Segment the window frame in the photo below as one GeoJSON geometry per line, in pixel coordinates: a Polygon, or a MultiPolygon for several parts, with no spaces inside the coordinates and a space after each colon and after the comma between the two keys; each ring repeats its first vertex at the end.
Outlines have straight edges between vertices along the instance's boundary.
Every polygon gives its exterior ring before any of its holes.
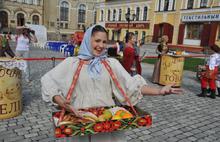
{"type": "Polygon", "coordinates": [[[194,0],[188,0],[187,4],[186,9],[193,9],[194,6],[194,0]],[[192,4],[190,5],[190,4],[192,4]],[[191,3],[190,3],[191,2],[191,3]]]}
{"type": "Polygon", "coordinates": [[[84,4],[80,4],[78,10],[78,23],[85,23],[86,21],[86,5],[84,4]]]}
{"type": "Polygon", "coordinates": [[[146,5],[143,10],[143,21],[147,21],[148,15],[148,7],[146,5]],[[145,10],[146,7],[146,12],[145,10]]]}
{"type": "Polygon", "coordinates": [[[66,1],[62,1],[60,4],[60,21],[66,22],[69,21],[69,3],[66,1]]]}

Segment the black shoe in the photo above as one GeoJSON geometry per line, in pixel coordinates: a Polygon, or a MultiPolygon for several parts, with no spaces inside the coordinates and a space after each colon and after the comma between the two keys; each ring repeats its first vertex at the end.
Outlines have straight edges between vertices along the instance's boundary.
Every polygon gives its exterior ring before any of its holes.
{"type": "Polygon", "coordinates": [[[211,90],[210,98],[215,99],[216,97],[216,91],[215,90],[211,90]]]}
{"type": "Polygon", "coordinates": [[[205,88],[200,89],[202,90],[202,93],[201,93],[196,96],[201,97],[206,97],[207,95],[207,91],[209,91],[205,88]]]}

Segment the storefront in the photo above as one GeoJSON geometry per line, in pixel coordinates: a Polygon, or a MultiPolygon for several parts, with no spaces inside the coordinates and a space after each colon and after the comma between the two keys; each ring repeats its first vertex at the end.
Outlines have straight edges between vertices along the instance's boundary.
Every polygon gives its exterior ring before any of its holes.
{"type": "Polygon", "coordinates": [[[134,32],[136,36],[137,39],[139,40],[144,39],[146,35],[146,31],[149,30],[149,23],[130,23],[128,28],[128,24],[129,23],[105,23],[105,27],[107,28],[109,32],[108,36],[110,40],[123,40],[125,36],[128,31],[129,28],[130,33],[131,32],[134,32]]]}
{"type": "Polygon", "coordinates": [[[182,22],[179,27],[178,42],[178,44],[190,45],[201,46],[210,46],[214,44],[218,44],[219,39],[220,19],[220,14],[192,14],[190,15],[182,15],[181,22],[182,22]]]}

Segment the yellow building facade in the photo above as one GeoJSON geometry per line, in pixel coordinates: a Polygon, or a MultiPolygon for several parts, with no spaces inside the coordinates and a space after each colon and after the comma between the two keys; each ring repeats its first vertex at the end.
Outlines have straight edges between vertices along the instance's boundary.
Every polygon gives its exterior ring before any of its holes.
{"type": "Polygon", "coordinates": [[[108,0],[100,2],[99,2],[96,7],[97,13],[97,23],[103,26],[107,29],[108,33],[108,39],[111,40],[118,40],[123,41],[125,36],[126,32],[134,32],[138,40],[144,39],[144,37],[147,39],[146,37],[152,37],[151,33],[152,29],[151,30],[152,26],[151,22],[153,17],[150,16],[154,13],[153,12],[150,7],[151,7],[152,1],[150,0],[120,0],[121,1],[115,0],[108,0]],[[128,15],[126,19],[126,14],[127,14],[129,13],[129,17],[128,15]]]}
{"type": "Polygon", "coordinates": [[[43,0],[1,0],[0,3],[0,31],[5,33],[10,32],[15,32],[15,28],[18,26],[21,26],[25,24],[25,23],[30,24],[43,24],[43,0]]]}
{"type": "Polygon", "coordinates": [[[96,17],[95,8],[96,0],[0,0],[0,31],[5,33],[10,32],[15,33],[15,28],[22,25],[29,24],[44,25],[47,29],[48,40],[68,40],[73,33],[77,31],[82,31],[94,24],[96,17]]]}
{"type": "Polygon", "coordinates": [[[189,46],[197,47],[201,47],[210,46],[214,44],[220,45],[220,0],[135,0],[123,0],[119,1],[115,0],[106,0],[99,3],[97,7],[97,23],[101,24],[107,28],[109,32],[109,40],[123,40],[129,27],[129,31],[136,33],[138,40],[144,38],[145,41],[149,41],[158,42],[158,39],[163,35],[169,35],[169,45],[191,47],[189,46]],[[130,15],[136,14],[135,15],[140,17],[132,19],[132,15],[128,25],[128,21],[125,16],[128,11],[130,8],[130,15]]]}
{"type": "Polygon", "coordinates": [[[48,32],[48,36],[50,40],[56,40],[58,36],[58,39],[69,39],[69,35],[70,37],[74,32],[78,31],[82,31],[94,24],[95,20],[96,13],[95,12],[95,8],[96,0],[44,0],[44,24],[46,27],[48,32]]]}
{"type": "Polygon", "coordinates": [[[168,35],[169,39],[169,43],[176,46],[191,47],[189,46],[198,47],[203,47],[210,46],[214,44],[220,45],[220,1],[218,0],[155,0],[152,8],[154,9],[154,19],[152,22],[154,23],[153,32],[153,42],[157,42],[159,37],[163,35],[168,35]]]}

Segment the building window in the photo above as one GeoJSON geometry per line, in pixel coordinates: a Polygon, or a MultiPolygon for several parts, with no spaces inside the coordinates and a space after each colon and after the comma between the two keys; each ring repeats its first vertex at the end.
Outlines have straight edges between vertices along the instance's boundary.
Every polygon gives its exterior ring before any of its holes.
{"type": "Polygon", "coordinates": [[[33,0],[29,0],[29,4],[33,5],[31,4],[33,4],[33,0]]]}
{"type": "Polygon", "coordinates": [[[24,14],[20,13],[18,13],[17,16],[17,26],[22,26],[26,23],[25,22],[24,14]]]}
{"type": "Polygon", "coordinates": [[[162,11],[160,10],[161,8],[161,0],[159,0],[158,7],[158,11],[162,11]]]}
{"type": "Polygon", "coordinates": [[[112,11],[108,10],[108,21],[110,21],[110,18],[111,12],[112,11]]]}
{"type": "Polygon", "coordinates": [[[192,9],[193,8],[194,0],[188,0],[187,7],[187,9],[192,9]]]}
{"type": "Polygon", "coordinates": [[[94,11],[94,24],[96,24],[97,15],[97,11],[94,11]]]}
{"type": "Polygon", "coordinates": [[[168,11],[169,7],[169,0],[165,0],[164,3],[164,11],[168,11]]]}
{"type": "Polygon", "coordinates": [[[104,17],[104,12],[105,11],[101,10],[101,16],[99,17],[101,17],[100,21],[103,21],[104,20],[103,15],[104,17]]]}
{"type": "Polygon", "coordinates": [[[68,23],[65,23],[65,29],[68,29],[68,23]]]}
{"type": "Polygon", "coordinates": [[[136,39],[137,41],[138,39],[138,31],[136,31],[134,32],[136,39]]]}
{"type": "Polygon", "coordinates": [[[127,13],[130,13],[130,8],[128,8],[127,11],[127,13]]]}
{"type": "Polygon", "coordinates": [[[63,21],[68,21],[69,9],[69,4],[67,2],[63,1],[60,6],[60,20],[63,21]]]}
{"type": "Polygon", "coordinates": [[[80,4],[78,14],[78,22],[81,23],[85,23],[86,7],[84,4],[80,4]]]}
{"type": "Polygon", "coordinates": [[[141,42],[143,45],[145,43],[145,39],[146,33],[145,31],[142,31],[142,35],[141,42]]]}
{"type": "Polygon", "coordinates": [[[139,21],[140,11],[140,7],[137,7],[136,10],[136,21],[139,21]]]}
{"type": "Polygon", "coordinates": [[[190,39],[199,40],[201,37],[201,32],[203,28],[203,25],[201,24],[187,24],[187,26],[186,31],[187,29],[186,35],[186,39],[190,39]]]}
{"type": "Polygon", "coordinates": [[[200,5],[201,8],[206,7],[207,7],[208,1],[209,0],[201,0],[200,5]]]}
{"type": "Polygon", "coordinates": [[[113,21],[117,20],[116,19],[116,10],[114,8],[113,13],[113,21]]]}
{"type": "Polygon", "coordinates": [[[121,17],[122,11],[123,10],[119,9],[119,14],[118,21],[121,21],[121,17]]]}
{"type": "Polygon", "coordinates": [[[146,21],[147,19],[147,15],[148,7],[144,7],[143,17],[143,21],[146,21]]]}
{"type": "Polygon", "coordinates": [[[0,11],[0,18],[1,16],[0,21],[0,29],[6,27],[8,27],[8,16],[7,12],[3,11],[0,11]]]}
{"type": "Polygon", "coordinates": [[[38,25],[39,25],[39,16],[35,15],[32,17],[32,23],[38,25]]]}

